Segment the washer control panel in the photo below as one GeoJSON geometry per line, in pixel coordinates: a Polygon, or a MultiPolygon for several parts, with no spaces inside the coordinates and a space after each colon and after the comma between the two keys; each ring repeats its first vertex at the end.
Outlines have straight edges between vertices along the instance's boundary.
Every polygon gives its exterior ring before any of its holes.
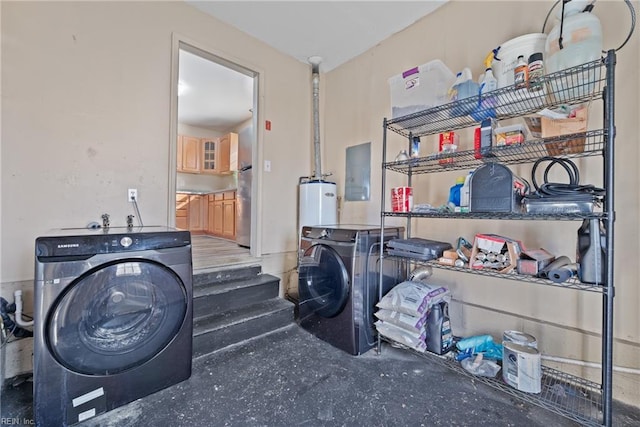
{"type": "Polygon", "coordinates": [[[99,254],[148,250],[185,246],[191,244],[190,232],[174,230],[161,232],[129,232],[128,228],[125,232],[117,232],[113,228],[109,230],[96,230],[89,235],[47,236],[36,238],[36,257],[41,258],[72,257],[86,257],[99,254]]]}

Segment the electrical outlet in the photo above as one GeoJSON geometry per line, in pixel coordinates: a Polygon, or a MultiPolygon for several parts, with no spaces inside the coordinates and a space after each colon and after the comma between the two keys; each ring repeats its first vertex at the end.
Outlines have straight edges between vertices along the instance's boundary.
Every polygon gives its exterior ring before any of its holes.
{"type": "Polygon", "coordinates": [[[131,202],[136,201],[137,201],[137,189],[128,189],[127,196],[127,201],[131,202]]]}
{"type": "Polygon", "coordinates": [[[264,171],[267,172],[271,172],[271,161],[269,160],[265,160],[264,163],[264,171]]]}

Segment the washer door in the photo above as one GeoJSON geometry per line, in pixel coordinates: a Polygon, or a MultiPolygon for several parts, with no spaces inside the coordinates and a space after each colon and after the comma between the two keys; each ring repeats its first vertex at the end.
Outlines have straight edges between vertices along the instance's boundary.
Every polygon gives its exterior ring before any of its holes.
{"type": "Polygon", "coordinates": [[[161,264],[149,260],[129,259],[101,265],[73,281],[53,305],[46,320],[45,335],[50,352],[60,364],[75,372],[90,375],[110,375],[128,370],[143,364],[160,352],[171,342],[183,325],[188,305],[186,290],[182,281],[174,272],[161,264]]]}
{"type": "Polygon", "coordinates": [[[299,291],[301,304],[305,304],[314,312],[320,316],[328,318],[338,315],[344,308],[348,300],[350,286],[348,273],[344,263],[339,254],[331,247],[321,244],[316,244],[305,251],[300,261],[299,272],[299,291]]]}

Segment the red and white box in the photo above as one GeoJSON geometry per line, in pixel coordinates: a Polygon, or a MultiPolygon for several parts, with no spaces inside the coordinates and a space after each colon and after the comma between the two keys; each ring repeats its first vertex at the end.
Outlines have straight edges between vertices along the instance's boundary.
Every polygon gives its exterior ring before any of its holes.
{"type": "Polygon", "coordinates": [[[391,189],[392,212],[410,212],[413,207],[413,202],[412,187],[396,187],[391,189]]]}

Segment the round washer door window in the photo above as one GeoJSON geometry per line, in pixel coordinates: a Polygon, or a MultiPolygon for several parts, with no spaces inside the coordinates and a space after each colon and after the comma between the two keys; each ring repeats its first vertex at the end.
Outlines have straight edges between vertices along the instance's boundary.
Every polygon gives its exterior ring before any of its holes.
{"type": "Polygon", "coordinates": [[[59,363],[72,371],[89,375],[109,375],[125,371],[145,363],[165,348],[177,334],[184,322],[188,304],[186,291],[183,283],[175,273],[162,265],[149,260],[122,260],[110,264],[106,264],[88,272],[71,283],[67,291],[55,302],[46,321],[45,332],[49,349],[59,363]]]}
{"type": "Polygon", "coordinates": [[[299,273],[299,291],[300,303],[308,305],[316,314],[326,318],[333,317],[343,311],[349,296],[349,277],[343,261],[337,252],[329,246],[320,244],[309,247],[305,252],[300,262],[299,273]]]}

